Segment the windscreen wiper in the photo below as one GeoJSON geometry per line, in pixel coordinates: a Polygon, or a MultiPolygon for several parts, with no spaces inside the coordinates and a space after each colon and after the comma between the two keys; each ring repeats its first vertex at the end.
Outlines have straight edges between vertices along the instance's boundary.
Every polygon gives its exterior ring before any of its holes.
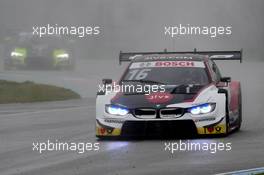
{"type": "Polygon", "coordinates": [[[164,84],[165,86],[165,83],[160,82],[152,80],[142,79],[138,79],[140,80],[123,80],[120,82],[136,82],[148,84],[148,83],[153,84],[164,84]]]}
{"type": "MultiPolygon", "coordinates": [[[[205,85],[202,85],[198,84],[200,85],[194,84],[180,84],[182,85],[177,85],[172,89],[170,93],[173,94],[177,93],[178,94],[196,94],[197,92],[194,92],[193,88],[195,87],[202,87],[205,85]]],[[[198,88],[199,91],[200,88],[198,88]]],[[[197,90],[196,88],[195,90],[197,91],[197,90]]]]}

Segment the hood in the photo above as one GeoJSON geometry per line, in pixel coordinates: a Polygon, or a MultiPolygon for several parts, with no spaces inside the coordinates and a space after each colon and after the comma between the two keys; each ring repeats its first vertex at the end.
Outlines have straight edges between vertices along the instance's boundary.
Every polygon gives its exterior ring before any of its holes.
{"type": "Polygon", "coordinates": [[[131,109],[134,108],[162,108],[168,106],[166,105],[181,103],[191,101],[197,96],[197,94],[205,87],[200,85],[198,86],[191,86],[187,85],[185,86],[179,86],[172,88],[167,88],[166,87],[165,92],[154,92],[149,94],[135,93],[117,93],[116,96],[111,99],[112,104],[125,106],[131,109]]]}

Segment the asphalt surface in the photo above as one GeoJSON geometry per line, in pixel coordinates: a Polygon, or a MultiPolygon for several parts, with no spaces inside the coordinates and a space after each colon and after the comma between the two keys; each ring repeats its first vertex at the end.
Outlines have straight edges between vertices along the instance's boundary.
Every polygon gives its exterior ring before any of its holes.
{"type": "Polygon", "coordinates": [[[101,78],[106,77],[117,77],[122,71],[123,67],[119,68],[110,62],[102,61],[88,61],[82,63],[75,72],[37,71],[13,71],[0,73],[0,78],[22,81],[29,79],[39,82],[64,86],[72,89],[81,94],[84,98],[80,100],[76,100],[60,102],[25,104],[18,104],[0,105],[0,174],[6,175],[17,174],[40,175],[44,174],[61,175],[81,174],[85,175],[90,174],[206,174],[212,174],[236,170],[260,167],[264,167],[264,118],[262,114],[264,103],[264,98],[263,87],[264,89],[263,69],[264,63],[260,62],[245,62],[241,64],[230,62],[224,64],[220,64],[224,75],[230,75],[235,79],[240,80],[242,84],[243,100],[243,123],[241,131],[224,138],[201,138],[186,140],[182,140],[182,142],[209,143],[231,143],[232,149],[229,151],[218,151],[214,154],[209,151],[175,151],[173,154],[165,149],[164,143],[179,143],[180,139],[170,140],[161,140],[157,139],[147,140],[133,140],[101,141],[96,139],[95,134],[95,93],[97,85],[101,78]],[[47,139],[54,142],[99,143],[101,149],[97,150],[86,151],[82,154],[75,151],[45,151],[41,153],[33,149],[33,143],[40,142],[47,142],[47,139]]]}

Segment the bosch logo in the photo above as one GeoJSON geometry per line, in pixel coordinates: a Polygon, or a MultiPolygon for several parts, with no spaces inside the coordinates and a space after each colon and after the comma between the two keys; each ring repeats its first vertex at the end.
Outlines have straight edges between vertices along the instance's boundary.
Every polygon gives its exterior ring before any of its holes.
{"type": "Polygon", "coordinates": [[[159,61],[158,63],[157,61],[155,66],[160,67],[194,67],[194,62],[190,61],[159,61]]]}

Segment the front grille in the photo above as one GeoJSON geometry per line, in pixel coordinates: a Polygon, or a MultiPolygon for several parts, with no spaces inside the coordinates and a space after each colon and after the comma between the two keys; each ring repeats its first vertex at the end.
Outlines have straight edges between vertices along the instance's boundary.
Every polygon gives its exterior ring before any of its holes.
{"type": "Polygon", "coordinates": [[[146,119],[161,118],[176,118],[181,117],[184,113],[184,108],[164,108],[160,109],[150,108],[138,108],[134,110],[134,113],[133,113],[136,118],[146,119]]]}
{"type": "Polygon", "coordinates": [[[157,121],[128,121],[124,122],[121,134],[126,137],[131,136],[152,136],[157,137],[155,136],[168,137],[191,137],[196,135],[197,134],[197,130],[195,125],[193,121],[191,120],[181,120],[167,121],[169,120],[163,121],[159,120],[157,121]]]}
{"type": "Polygon", "coordinates": [[[38,66],[51,66],[53,63],[53,59],[49,57],[28,57],[26,61],[27,63],[27,65],[38,66]]]}
{"type": "Polygon", "coordinates": [[[146,119],[149,118],[156,118],[157,111],[155,110],[157,109],[149,108],[138,108],[134,110],[134,115],[138,118],[146,119]]]}
{"type": "Polygon", "coordinates": [[[160,118],[164,118],[177,117],[175,118],[181,117],[184,113],[184,109],[182,108],[163,108],[165,109],[160,109],[160,118]]]}

